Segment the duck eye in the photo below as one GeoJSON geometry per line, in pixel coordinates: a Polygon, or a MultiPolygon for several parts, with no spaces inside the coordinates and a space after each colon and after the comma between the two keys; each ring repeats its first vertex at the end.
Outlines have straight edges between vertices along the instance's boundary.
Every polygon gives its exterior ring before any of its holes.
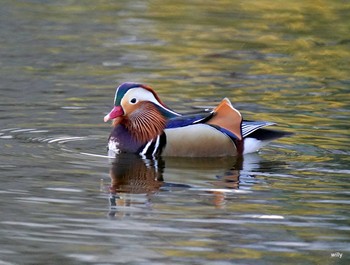
{"type": "Polygon", "coordinates": [[[130,103],[134,104],[138,101],[137,100],[136,98],[132,98],[130,101],[130,103]]]}

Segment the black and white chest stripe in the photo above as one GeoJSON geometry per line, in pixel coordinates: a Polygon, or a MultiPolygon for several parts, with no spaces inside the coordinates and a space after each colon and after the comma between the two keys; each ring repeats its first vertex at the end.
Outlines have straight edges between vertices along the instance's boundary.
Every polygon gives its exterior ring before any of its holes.
{"type": "Polygon", "coordinates": [[[155,157],[161,154],[162,151],[166,144],[166,136],[164,132],[163,134],[159,135],[154,139],[148,142],[142,147],[140,148],[139,153],[142,157],[155,157]]]}

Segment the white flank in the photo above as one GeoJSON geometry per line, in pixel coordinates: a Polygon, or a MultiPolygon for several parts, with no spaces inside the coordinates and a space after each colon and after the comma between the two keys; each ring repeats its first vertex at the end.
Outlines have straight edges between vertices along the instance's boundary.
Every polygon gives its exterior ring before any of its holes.
{"type": "Polygon", "coordinates": [[[254,138],[250,138],[248,137],[244,139],[244,149],[243,154],[253,153],[258,151],[261,148],[269,143],[271,141],[264,141],[258,140],[254,138]]]}
{"type": "Polygon", "coordinates": [[[230,138],[218,130],[206,124],[195,124],[193,125],[177,128],[164,129],[167,139],[166,145],[163,152],[163,156],[171,156],[194,157],[208,157],[231,156],[237,155],[237,151],[233,142],[230,138]]]}

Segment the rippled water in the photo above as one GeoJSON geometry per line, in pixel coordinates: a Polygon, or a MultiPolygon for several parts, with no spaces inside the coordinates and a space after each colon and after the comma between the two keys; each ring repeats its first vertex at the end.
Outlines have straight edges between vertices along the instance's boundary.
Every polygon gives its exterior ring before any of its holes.
{"type": "Polygon", "coordinates": [[[1,179],[0,264],[159,264],[349,264],[349,184],[350,53],[349,4],[345,1],[217,1],[213,4],[200,1],[51,1],[14,1],[4,0],[0,10],[1,37],[0,46],[0,172],[1,179]],[[154,87],[168,105],[181,112],[195,108],[212,107],[224,97],[228,97],[247,119],[277,121],[280,130],[294,132],[293,136],[276,142],[259,152],[240,159],[181,159],[143,160],[130,154],[113,158],[107,156],[106,139],[111,128],[101,121],[112,105],[115,85],[125,81],[139,81],[154,87]]]}

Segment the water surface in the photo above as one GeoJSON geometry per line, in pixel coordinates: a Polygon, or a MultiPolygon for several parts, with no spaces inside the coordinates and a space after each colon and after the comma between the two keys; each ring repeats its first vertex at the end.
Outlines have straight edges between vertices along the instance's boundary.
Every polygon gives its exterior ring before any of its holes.
{"type": "Polygon", "coordinates": [[[199,1],[176,2],[172,1],[5,1],[1,5],[0,77],[0,169],[1,175],[0,264],[156,264],[348,264],[350,259],[349,236],[349,136],[350,36],[349,3],[345,1],[216,1],[215,5],[199,1]],[[272,144],[258,153],[243,158],[143,160],[134,156],[107,157],[106,140],[111,128],[101,120],[112,106],[115,86],[125,81],[142,82],[154,87],[165,103],[181,113],[214,106],[224,97],[228,97],[247,119],[275,121],[279,128],[296,134],[272,144]]]}

